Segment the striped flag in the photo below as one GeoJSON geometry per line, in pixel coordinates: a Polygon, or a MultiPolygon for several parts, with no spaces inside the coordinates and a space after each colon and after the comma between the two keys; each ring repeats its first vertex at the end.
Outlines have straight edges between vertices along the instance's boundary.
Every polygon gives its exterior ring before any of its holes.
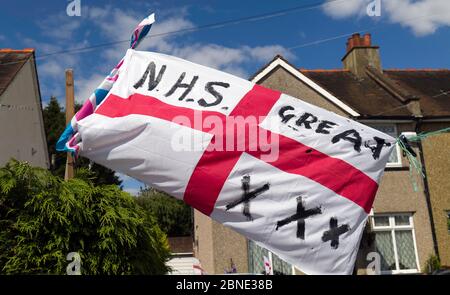
{"type": "Polygon", "coordinates": [[[348,274],[352,273],[360,239],[386,164],[395,144],[395,139],[374,129],[282,93],[268,89],[232,75],[167,55],[129,49],[117,71],[117,79],[103,100],[89,108],[92,113],[75,120],[76,140],[68,144],[81,155],[107,167],[128,175],[184,201],[196,209],[263,246],[308,274],[348,274]]]}
{"type": "MultiPolygon", "coordinates": [[[[63,151],[70,152],[76,156],[77,156],[79,147],[77,144],[80,139],[80,135],[78,133],[78,121],[92,114],[95,109],[104,99],[118,78],[118,72],[123,63],[123,58],[111,71],[109,75],[106,77],[85,102],[81,108],[71,120],[71,121],[66,127],[56,145],[56,149],[59,151],[63,151]]],[[[131,37],[130,46],[131,49],[136,48],[149,32],[155,20],[155,15],[152,14],[142,20],[134,30],[131,37]]]]}

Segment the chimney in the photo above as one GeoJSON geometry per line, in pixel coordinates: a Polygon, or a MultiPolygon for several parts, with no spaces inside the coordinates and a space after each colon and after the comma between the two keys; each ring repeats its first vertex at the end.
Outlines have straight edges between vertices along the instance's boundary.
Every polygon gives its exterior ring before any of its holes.
{"type": "Polygon", "coordinates": [[[371,45],[371,34],[366,34],[361,37],[360,33],[355,33],[348,39],[347,44],[347,51],[345,55],[342,59],[344,69],[349,70],[356,76],[359,78],[363,78],[367,76],[366,71],[367,67],[371,67],[381,72],[382,70],[379,52],[379,47],[371,45]]]}

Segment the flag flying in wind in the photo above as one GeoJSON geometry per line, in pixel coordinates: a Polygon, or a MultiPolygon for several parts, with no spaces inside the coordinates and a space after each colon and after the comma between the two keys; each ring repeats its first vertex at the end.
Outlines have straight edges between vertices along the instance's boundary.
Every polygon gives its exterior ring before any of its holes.
{"type": "MultiPolygon", "coordinates": [[[[118,77],[118,71],[123,63],[123,58],[112,70],[108,76],[106,77],[85,102],[80,110],[75,115],[67,126],[56,145],[56,149],[59,151],[66,151],[77,155],[79,147],[76,143],[79,139],[77,131],[77,122],[82,119],[92,114],[96,107],[96,106],[100,104],[106,96],[118,77]]],[[[150,30],[152,25],[155,21],[155,15],[152,14],[142,20],[134,30],[131,37],[130,46],[133,49],[137,47],[150,30]]]]}
{"type": "Polygon", "coordinates": [[[73,134],[60,139],[60,150],[69,145],[74,152],[112,169],[126,174],[182,200],[203,213],[244,235],[309,274],[348,274],[352,272],[361,236],[386,164],[395,144],[395,139],[374,129],[282,93],[268,89],[232,75],[167,55],[129,49],[117,70],[116,79],[102,101],[90,107],[89,112],[73,122],[73,134]]]}

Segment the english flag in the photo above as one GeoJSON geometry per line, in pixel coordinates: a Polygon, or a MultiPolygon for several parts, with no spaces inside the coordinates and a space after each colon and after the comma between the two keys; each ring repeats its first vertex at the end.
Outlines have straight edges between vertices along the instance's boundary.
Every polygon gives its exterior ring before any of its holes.
{"type": "Polygon", "coordinates": [[[352,274],[361,236],[386,164],[395,144],[395,139],[374,129],[282,93],[263,87],[229,74],[168,55],[129,49],[116,71],[114,84],[103,100],[85,108],[72,124],[73,135],[62,137],[62,145],[82,156],[112,169],[128,175],[184,201],[198,210],[271,251],[308,274],[352,274]]]}

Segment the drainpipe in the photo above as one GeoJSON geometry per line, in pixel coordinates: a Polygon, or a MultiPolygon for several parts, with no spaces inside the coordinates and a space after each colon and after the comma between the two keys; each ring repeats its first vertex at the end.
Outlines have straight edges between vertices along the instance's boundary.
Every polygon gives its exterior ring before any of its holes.
{"type": "MultiPolygon", "coordinates": [[[[434,220],[430,196],[428,180],[424,158],[423,148],[421,140],[420,139],[417,143],[419,150],[421,163],[423,172],[425,176],[424,179],[424,192],[426,200],[432,232],[433,243],[434,247],[435,253],[439,260],[440,260],[440,258],[437,240],[434,220]]],[[[421,118],[417,118],[416,121],[415,131],[418,135],[420,132],[420,127],[422,123],[422,122],[421,118]]]]}

